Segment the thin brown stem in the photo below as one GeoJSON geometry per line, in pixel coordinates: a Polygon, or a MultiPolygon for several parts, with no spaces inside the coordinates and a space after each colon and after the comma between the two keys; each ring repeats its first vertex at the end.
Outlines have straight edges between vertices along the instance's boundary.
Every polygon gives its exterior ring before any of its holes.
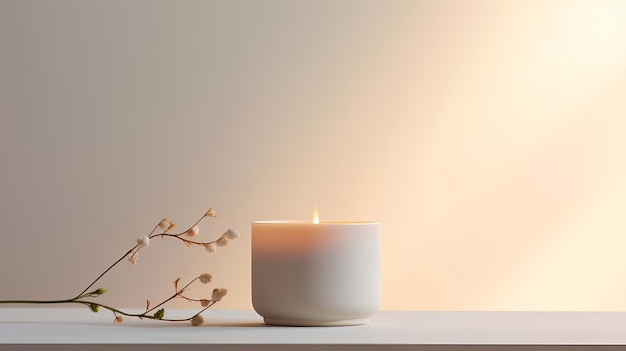
{"type": "Polygon", "coordinates": [[[170,237],[178,239],[182,241],[188,245],[206,245],[211,243],[215,243],[219,240],[215,240],[208,242],[200,242],[187,239],[186,239],[180,236],[185,233],[176,234],[172,234],[162,233],[161,234],[157,234],[152,237],[170,237]]]}
{"type": "Polygon", "coordinates": [[[68,303],[72,303],[76,301],[73,299],[65,299],[63,300],[0,300],[0,304],[55,304],[68,303]]]}
{"type": "Polygon", "coordinates": [[[76,299],[80,298],[86,292],[98,281],[115,266],[121,261],[128,256],[131,252],[137,248],[136,244],[134,247],[129,250],[121,257],[117,260],[102,273],[90,284],[79,294],[77,295],[76,299]]]}
{"type": "Polygon", "coordinates": [[[196,277],[187,284],[181,289],[176,291],[174,295],[173,295],[167,299],[148,310],[144,313],[148,313],[162,306],[168,302],[179,296],[183,296],[181,294],[194,282],[200,278],[196,277]]]}
{"type": "Polygon", "coordinates": [[[151,238],[159,236],[164,236],[179,237],[184,234],[188,232],[190,230],[195,226],[199,224],[203,219],[207,217],[206,214],[202,216],[198,219],[198,220],[184,231],[176,234],[167,234],[167,231],[158,234],[154,234],[154,230],[152,231],[148,237],[151,238]]]}

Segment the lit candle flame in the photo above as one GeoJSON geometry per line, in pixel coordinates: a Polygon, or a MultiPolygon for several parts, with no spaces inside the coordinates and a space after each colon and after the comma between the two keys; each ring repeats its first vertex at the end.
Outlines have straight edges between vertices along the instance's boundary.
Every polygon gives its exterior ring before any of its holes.
{"type": "Polygon", "coordinates": [[[320,223],[319,219],[319,215],[317,207],[315,207],[314,214],[313,222],[314,224],[318,224],[320,223]]]}

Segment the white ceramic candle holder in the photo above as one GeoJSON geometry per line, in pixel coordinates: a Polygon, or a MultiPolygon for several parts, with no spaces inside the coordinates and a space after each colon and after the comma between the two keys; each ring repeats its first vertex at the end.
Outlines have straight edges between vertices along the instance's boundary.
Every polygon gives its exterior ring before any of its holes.
{"type": "Polygon", "coordinates": [[[378,307],[380,296],[380,224],[375,222],[325,222],[318,224],[307,222],[279,221],[258,221],[252,223],[252,300],[254,308],[264,319],[266,324],[298,326],[333,326],[365,324],[378,307]]]}

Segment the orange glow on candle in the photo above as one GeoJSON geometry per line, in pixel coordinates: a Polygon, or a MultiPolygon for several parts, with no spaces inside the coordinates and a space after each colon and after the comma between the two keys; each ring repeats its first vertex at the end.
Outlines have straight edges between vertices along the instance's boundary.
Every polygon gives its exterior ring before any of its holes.
{"type": "Polygon", "coordinates": [[[318,224],[320,223],[319,219],[319,215],[317,207],[315,207],[314,212],[313,222],[314,224],[318,224]]]}

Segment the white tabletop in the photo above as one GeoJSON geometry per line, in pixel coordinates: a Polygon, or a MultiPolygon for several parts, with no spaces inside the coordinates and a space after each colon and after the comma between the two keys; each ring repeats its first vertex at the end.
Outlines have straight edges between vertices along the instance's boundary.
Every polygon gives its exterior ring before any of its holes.
{"type": "MultiPolygon", "coordinates": [[[[263,325],[261,318],[253,311],[209,310],[204,313],[207,322],[199,327],[193,327],[188,323],[162,322],[132,319],[114,325],[112,314],[105,311],[94,314],[83,308],[2,308],[0,310],[0,350],[169,350],[173,349],[192,350],[366,350],[380,349],[387,350],[508,350],[561,348],[565,345],[588,345],[584,349],[599,348],[603,350],[626,349],[626,313],[618,312],[446,312],[378,311],[367,325],[348,327],[279,327],[263,325]]],[[[168,317],[186,317],[194,312],[184,310],[167,310],[168,317]]]]}

